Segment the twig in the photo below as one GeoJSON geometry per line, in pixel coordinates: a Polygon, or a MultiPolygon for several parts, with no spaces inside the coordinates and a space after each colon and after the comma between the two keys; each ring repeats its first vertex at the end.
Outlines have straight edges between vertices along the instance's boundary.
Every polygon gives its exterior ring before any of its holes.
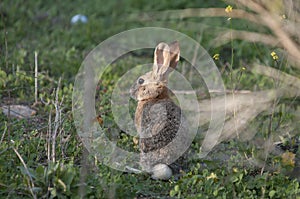
{"type": "Polygon", "coordinates": [[[52,121],[52,116],[51,114],[52,110],[51,106],[50,109],[48,123],[48,131],[47,135],[48,133],[47,137],[48,135],[47,139],[48,137],[47,144],[47,155],[48,163],[50,163],[51,155],[51,138],[52,126],[51,126],[52,124],[51,119],[52,121]]]}
{"type": "Polygon", "coordinates": [[[7,114],[8,120],[7,125],[7,129],[8,139],[7,137],[8,141],[8,147],[10,144],[10,142],[9,142],[11,134],[11,127],[10,129],[11,123],[11,114],[10,110],[11,112],[10,107],[11,97],[10,90],[8,90],[8,96],[9,100],[8,101],[8,106],[7,104],[8,108],[8,116],[7,114]]]}
{"type": "Polygon", "coordinates": [[[38,54],[35,50],[35,102],[37,105],[38,101],[38,54]]]}
{"type": "MultiPolygon", "coordinates": [[[[2,145],[2,143],[4,139],[5,135],[7,131],[7,122],[5,122],[4,125],[5,125],[3,133],[1,137],[0,145],[2,145]]],[[[0,153],[0,156],[3,152],[2,150],[0,153]]],[[[7,149],[4,149],[5,152],[7,149]]]]}
{"type": "Polygon", "coordinates": [[[2,143],[7,130],[7,122],[5,122],[4,125],[5,126],[4,129],[2,136],[1,135],[0,146],[2,143]]]}
{"type": "Polygon", "coordinates": [[[52,151],[51,156],[52,162],[55,162],[55,154],[56,139],[58,131],[60,124],[60,117],[61,117],[60,113],[61,113],[59,100],[58,97],[59,99],[58,93],[59,95],[59,91],[61,80],[61,78],[60,77],[56,91],[55,102],[54,101],[55,111],[55,118],[54,122],[55,126],[54,127],[54,131],[52,135],[52,151]]]}

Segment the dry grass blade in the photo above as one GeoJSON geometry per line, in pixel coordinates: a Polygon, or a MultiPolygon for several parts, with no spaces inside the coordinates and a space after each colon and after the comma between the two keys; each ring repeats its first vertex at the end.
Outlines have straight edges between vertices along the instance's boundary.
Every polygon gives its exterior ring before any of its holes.
{"type": "MultiPolygon", "coordinates": [[[[0,141],[0,145],[1,145],[3,141],[7,131],[7,122],[4,123],[4,128],[0,141]]],[[[0,154],[1,156],[1,152],[0,154]]]]}
{"type": "Polygon", "coordinates": [[[147,12],[140,14],[133,14],[129,16],[129,19],[134,19],[135,21],[137,17],[142,21],[155,20],[159,19],[163,20],[170,19],[180,19],[196,17],[227,17],[245,19],[255,23],[260,24],[260,18],[256,15],[252,13],[248,12],[244,10],[234,9],[230,14],[226,13],[224,8],[190,8],[186,9],[176,10],[172,10],[153,12],[147,12]]]}
{"type": "Polygon", "coordinates": [[[22,157],[17,150],[14,147],[12,148],[13,150],[16,154],[23,165],[24,169],[25,169],[27,174],[29,178],[29,183],[28,181],[29,189],[29,190],[33,198],[35,199],[38,197],[34,194],[33,189],[35,187],[33,181],[33,180],[26,164],[22,157]]]}
{"type": "MultiPolygon", "coordinates": [[[[202,142],[202,151],[207,151],[207,149],[211,149],[211,143],[217,144],[222,142],[231,138],[238,137],[243,139],[240,140],[247,140],[251,138],[255,135],[257,131],[253,131],[248,129],[249,123],[258,116],[262,112],[270,109],[274,100],[280,97],[284,94],[280,89],[276,90],[267,90],[256,92],[239,92],[228,94],[225,96],[217,97],[207,100],[203,100],[199,102],[200,117],[200,125],[206,124],[210,122],[211,114],[212,110],[218,111],[219,110],[224,110],[223,106],[224,98],[226,98],[225,110],[226,112],[226,120],[221,134],[215,133],[211,136],[210,135],[211,139],[206,139],[204,144],[202,142]],[[210,107],[213,103],[214,107],[210,107]],[[216,139],[218,142],[214,143],[216,139]]],[[[219,117],[220,121],[223,119],[219,117]]]]}
{"type": "Polygon", "coordinates": [[[211,43],[212,46],[217,47],[225,44],[231,41],[232,40],[241,40],[251,42],[257,42],[272,46],[278,46],[278,42],[280,47],[281,46],[276,37],[271,36],[266,34],[259,33],[246,31],[232,30],[226,30],[228,31],[220,32],[219,36],[214,39],[211,43]]]}
{"type": "Polygon", "coordinates": [[[63,97],[60,102],[59,99],[59,92],[61,84],[61,77],[58,82],[58,85],[56,90],[55,99],[53,103],[55,110],[54,129],[52,133],[52,151],[51,156],[52,162],[55,162],[56,152],[55,147],[56,149],[56,139],[59,133],[61,133],[61,131],[59,131],[59,127],[60,128],[62,123],[61,116],[61,108],[63,101],[63,97]]]}

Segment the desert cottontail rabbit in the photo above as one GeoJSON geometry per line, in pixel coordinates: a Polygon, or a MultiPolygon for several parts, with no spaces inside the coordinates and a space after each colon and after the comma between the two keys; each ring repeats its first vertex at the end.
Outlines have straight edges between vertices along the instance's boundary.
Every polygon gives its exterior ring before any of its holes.
{"type": "Polygon", "coordinates": [[[178,173],[182,166],[180,162],[183,160],[182,156],[186,138],[184,134],[187,125],[184,125],[184,121],[181,110],[171,99],[169,96],[169,91],[167,86],[168,80],[168,75],[176,66],[180,57],[179,43],[176,41],[169,45],[165,43],[159,43],[156,48],[154,54],[154,59],[153,70],[138,78],[134,85],[130,88],[130,94],[138,103],[135,114],[135,124],[140,137],[139,146],[141,151],[140,158],[140,163],[143,169],[144,170],[152,174],[152,178],[165,180],[170,178],[174,174],[178,173]]]}

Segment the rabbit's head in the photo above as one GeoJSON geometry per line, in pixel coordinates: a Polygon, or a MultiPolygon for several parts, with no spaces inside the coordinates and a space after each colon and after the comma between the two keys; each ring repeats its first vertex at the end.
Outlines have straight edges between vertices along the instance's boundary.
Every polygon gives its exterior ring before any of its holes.
{"type": "Polygon", "coordinates": [[[164,98],[168,97],[168,90],[167,85],[168,79],[168,75],[176,66],[179,60],[180,54],[179,45],[177,40],[169,45],[165,43],[159,43],[156,48],[154,53],[154,57],[153,70],[139,77],[131,88],[130,91],[131,97],[139,101],[160,98],[164,98]]]}

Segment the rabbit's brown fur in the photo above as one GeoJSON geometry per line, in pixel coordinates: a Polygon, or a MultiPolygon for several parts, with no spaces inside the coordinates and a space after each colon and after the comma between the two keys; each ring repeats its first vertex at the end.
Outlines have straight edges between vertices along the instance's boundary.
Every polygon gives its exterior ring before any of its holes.
{"type": "Polygon", "coordinates": [[[135,122],[137,130],[140,134],[141,130],[141,124],[143,112],[145,104],[149,103],[150,102],[157,102],[158,100],[165,99],[169,99],[168,90],[165,86],[164,88],[164,92],[163,90],[160,95],[159,95],[154,99],[148,99],[139,101],[136,109],[135,116],[135,122]]]}
{"type": "Polygon", "coordinates": [[[182,158],[179,158],[183,152],[179,150],[185,149],[186,141],[185,143],[186,138],[184,134],[186,130],[186,125],[184,125],[181,109],[173,102],[169,96],[169,91],[167,85],[168,75],[176,66],[179,59],[179,46],[178,42],[174,42],[169,45],[161,42],[155,49],[154,58],[153,70],[140,77],[130,90],[131,96],[138,101],[135,116],[135,124],[140,137],[140,151],[141,149],[140,163],[144,170],[152,173],[154,178],[163,179],[168,179],[172,173],[178,173],[181,167],[181,162],[182,158]],[[160,167],[161,171],[157,172],[160,167]],[[180,159],[180,161],[175,159],[180,159]]]}

